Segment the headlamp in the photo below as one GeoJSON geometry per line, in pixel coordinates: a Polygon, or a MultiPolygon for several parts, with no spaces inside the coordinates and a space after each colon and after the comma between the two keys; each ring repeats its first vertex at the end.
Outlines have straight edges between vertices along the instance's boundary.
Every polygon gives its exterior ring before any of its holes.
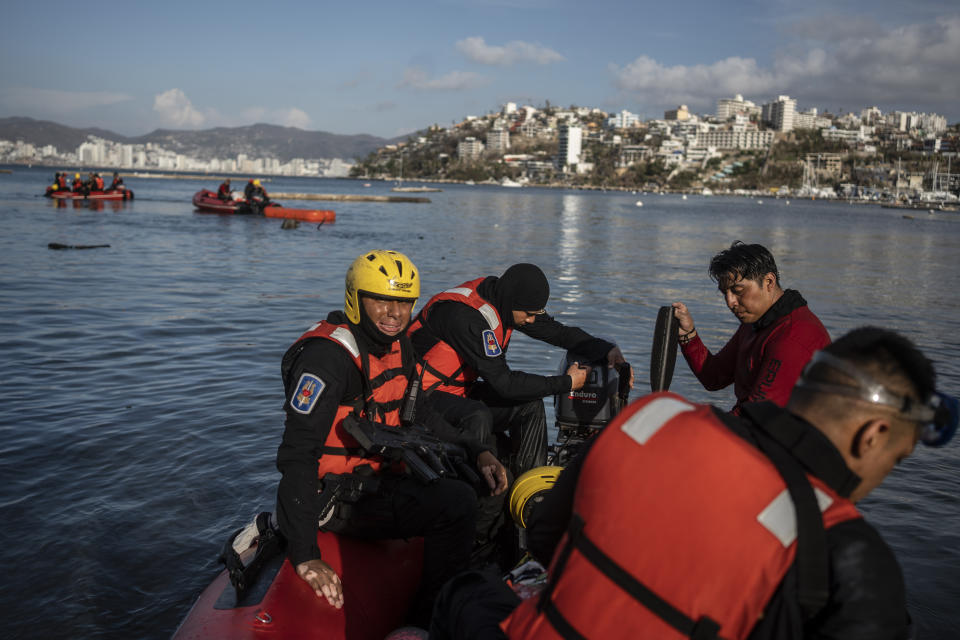
{"type": "Polygon", "coordinates": [[[906,419],[920,424],[919,440],[928,446],[939,447],[947,443],[953,436],[957,429],[960,418],[960,404],[956,398],[936,391],[926,400],[922,402],[894,393],[852,364],[844,360],[823,351],[817,351],[807,365],[795,386],[825,393],[849,396],[877,405],[893,408],[906,419]],[[815,364],[821,364],[841,372],[855,380],[858,386],[850,386],[837,383],[824,382],[807,379],[807,375],[815,364]]]}

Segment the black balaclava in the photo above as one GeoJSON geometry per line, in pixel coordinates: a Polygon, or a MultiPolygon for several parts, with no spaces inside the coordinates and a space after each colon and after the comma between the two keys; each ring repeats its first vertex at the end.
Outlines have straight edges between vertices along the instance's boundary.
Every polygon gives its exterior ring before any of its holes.
{"type": "Polygon", "coordinates": [[[508,268],[496,282],[496,298],[495,303],[505,320],[512,326],[512,311],[536,312],[545,309],[549,296],[549,284],[546,277],[540,268],[535,265],[527,263],[519,263],[508,268]]]}
{"type": "MultiPolygon", "coordinates": [[[[367,339],[369,344],[378,346],[383,348],[384,352],[388,349],[390,344],[399,339],[406,331],[400,333],[395,336],[390,336],[380,331],[369,317],[366,312],[361,299],[363,294],[358,292],[358,297],[360,321],[359,328],[367,339]]],[[[380,349],[375,349],[378,353],[380,349]]]]}

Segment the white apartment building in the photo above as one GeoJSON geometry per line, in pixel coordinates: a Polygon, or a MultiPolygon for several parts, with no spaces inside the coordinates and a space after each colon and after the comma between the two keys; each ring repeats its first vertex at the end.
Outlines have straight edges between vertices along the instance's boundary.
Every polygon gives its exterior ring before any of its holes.
{"type": "Polygon", "coordinates": [[[734,98],[726,98],[718,100],[716,114],[717,118],[721,120],[725,120],[738,115],[748,116],[760,114],[761,108],[749,100],[745,100],[741,94],[736,94],[734,98]]]}
{"type": "Polygon", "coordinates": [[[473,136],[467,137],[460,141],[457,146],[457,154],[460,159],[470,161],[479,157],[484,152],[484,144],[473,136]]]}
{"type": "Polygon", "coordinates": [[[774,131],[761,131],[754,129],[729,130],[716,130],[699,133],[695,145],[702,147],[713,147],[717,149],[766,149],[773,143],[775,135],[774,131]]]}
{"type": "Polygon", "coordinates": [[[580,159],[582,139],[582,129],[577,126],[564,125],[559,128],[558,145],[558,159],[557,164],[562,169],[579,163],[580,159]]]}
{"type": "Polygon", "coordinates": [[[486,137],[486,145],[489,150],[494,151],[502,152],[510,148],[510,143],[509,130],[505,128],[497,128],[488,130],[486,137]]]}
{"type": "Polygon", "coordinates": [[[764,104],[762,108],[762,119],[771,125],[775,130],[784,132],[793,130],[796,111],[796,100],[784,95],[780,95],[775,102],[764,104]]]}
{"type": "Polygon", "coordinates": [[[607,119],[606,123],[608,128],[615,129],[624,129],[638,126],[640,123],[640,117],[636,114],[630,112],[626,110],[621,110],[619,113],[607,119]]]}

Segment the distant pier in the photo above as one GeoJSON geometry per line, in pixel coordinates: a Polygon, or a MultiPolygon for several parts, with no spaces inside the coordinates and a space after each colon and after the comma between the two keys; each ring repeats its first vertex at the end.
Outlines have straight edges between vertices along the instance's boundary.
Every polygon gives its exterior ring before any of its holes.
{"type": "Polygon", "coordinates": [[[399,196],[375,195],[337,194],[293,193],[284,193],[270,192],[270,198],[277,200],[315,200],[334,201],[357,202],[397,202],[420,203],[431,203],[430,199],[425,197],[399,196]]]}

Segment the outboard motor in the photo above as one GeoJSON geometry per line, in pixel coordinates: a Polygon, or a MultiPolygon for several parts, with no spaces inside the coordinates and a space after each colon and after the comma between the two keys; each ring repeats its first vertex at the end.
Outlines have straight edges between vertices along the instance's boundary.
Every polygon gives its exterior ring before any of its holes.
{"type": "Polygon", "coordinates": [[[617,369],[608,367],[606,361],[588,362],[582,357],[568,351],[560,367],[560,372],[565,372],[575,361],[592,368],[582,389],[554,396],[556,424],[558,431],[556,444],[550,446],[548,453],[548,464],[563,466],[575,455],[580,445],[609,423],[626,404],[629,391],[629,364],[620,365],[623,377],[617,369]]]}

